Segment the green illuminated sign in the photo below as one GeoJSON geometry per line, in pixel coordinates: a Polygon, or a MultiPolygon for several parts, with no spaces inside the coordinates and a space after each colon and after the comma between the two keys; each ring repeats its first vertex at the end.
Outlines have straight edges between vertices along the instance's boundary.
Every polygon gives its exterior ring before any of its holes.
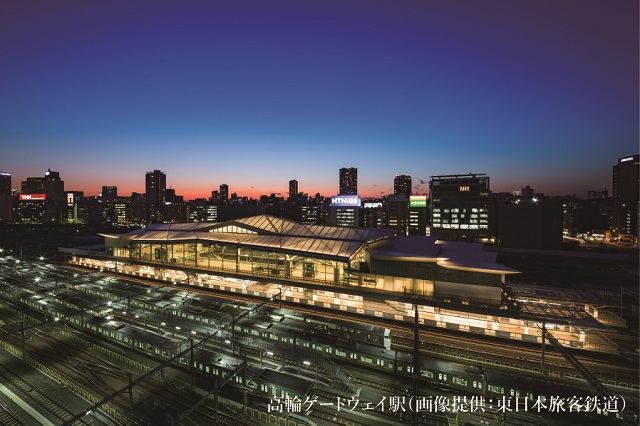
{"type": "Polygon", "coordinates": [[[426,208],[427,206],[427,197],[425,196],[410,196],[410,201],[409,206],[411,207],[426,208]]]}

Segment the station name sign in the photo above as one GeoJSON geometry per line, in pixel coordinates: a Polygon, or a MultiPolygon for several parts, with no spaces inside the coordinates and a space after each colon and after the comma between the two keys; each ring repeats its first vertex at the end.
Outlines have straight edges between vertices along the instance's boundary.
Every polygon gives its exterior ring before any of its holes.
{"type": "Polygon", "coordinates": [[[426,195],[420,196],[415,196],[411,195],[410,198],[409,206],[414,208],[418,207],[419,208],[426,208],[427,206],[427,199],[426,195]]]}
{"type": "Polygon", "coordinates": [[[39,201],[46,200],[46,194],[20,194],[20,201],[30,201],[34,200],[39,201]]]}
{"type": "Polygon", "coordinates": [[[360,207],[361,203],[361,199],[359,195],[340,195],[336,196],[331,196],[331,206],[348,207],[360,207]]]}

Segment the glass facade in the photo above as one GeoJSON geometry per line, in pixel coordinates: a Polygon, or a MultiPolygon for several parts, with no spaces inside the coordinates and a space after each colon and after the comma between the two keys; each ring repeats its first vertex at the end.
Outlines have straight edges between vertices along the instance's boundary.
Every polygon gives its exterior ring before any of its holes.
{"type": "Polygon", "coordinates": [[[113,248],[113,256],[148,262],[154,262],[178,266],[221,271],[237,272],[252,275],[289,279],[343,284],[345,280],[345,270],[348,270],[348,262],[344,262],[308,256],[296,255],[236,245],[187,242],[189,243],[162,243],[156,244],[134,243],[128,248],[113,248]]]}

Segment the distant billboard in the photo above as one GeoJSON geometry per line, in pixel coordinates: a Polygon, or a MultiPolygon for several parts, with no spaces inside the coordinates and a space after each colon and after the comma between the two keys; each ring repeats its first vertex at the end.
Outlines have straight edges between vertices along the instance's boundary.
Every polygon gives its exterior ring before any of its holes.
{"type": "Polygon", "coordinates": [[[426,195],[411,195],[410,198],[409,206],[412,208],[426,208],[427,206],[427,199],[426,195]]]}
{"type": "Polygon", "coordinates": [[[331,207],[360,207],[361,203],[361,199],[359,195],[340,195],[336,196],[331,196],[331,207]]]}
{"type": "Polygon", "coordinates": [[[366,209],[369,208],[380,208],[382,207],[382,203],[380,202],[365,202],[363,207],[366,209]]]}
{"type": "Polygon", "coordinates": [[[46,200],[46,194],[20,194],[20,196],[19,200],[22,201],[41,201],[46,200]]]}

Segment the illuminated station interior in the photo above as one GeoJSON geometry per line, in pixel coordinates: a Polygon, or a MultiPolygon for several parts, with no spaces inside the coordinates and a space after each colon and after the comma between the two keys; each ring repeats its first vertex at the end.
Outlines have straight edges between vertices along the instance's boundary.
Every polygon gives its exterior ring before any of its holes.
{"type": "Polygon", "coordinates": [[[261,215],[219,223],[154,224],[145,229],[118,235],[104,234],[106,253],[64,248],[70,263],[100,270],[235,293],[269,298],[281,295],[282,301],[403,321],[413,324],[417,306],[419,322],[424,325],[531,342],[541,342],[541,328],[545,326],[562,345],[600,351],[611,350],[597,331],[608,328],[596,320],[597,312],[587,307],[540,300],[520,300],[504,291],[507,276],[519,273],[496,263],[497,252],[485,251],[481,243],[441,241],[428,236],[398,236],[389,230],[307,225],[267,215],[261,215]]]}

